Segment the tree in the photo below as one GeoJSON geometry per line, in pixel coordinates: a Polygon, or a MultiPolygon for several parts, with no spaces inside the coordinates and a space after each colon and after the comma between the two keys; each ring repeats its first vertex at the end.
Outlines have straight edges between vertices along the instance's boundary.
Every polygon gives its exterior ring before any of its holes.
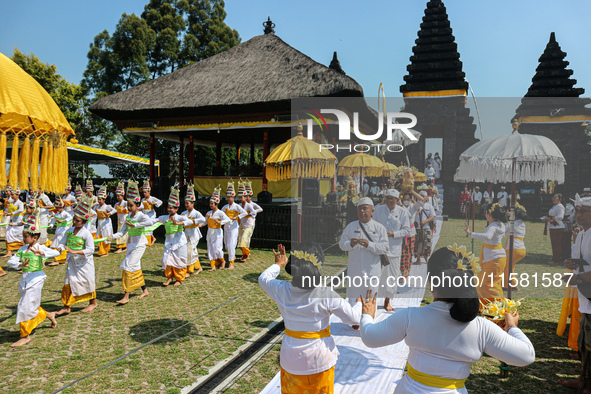
{"type": "MultiPolygon", "coordinates": [[[[228,27],[224,21],[226,14],[223,0],[176,0],[170,1],[150,0],[141,16],[123,14],[111,37],[106,30],[98,34],[90,45],[87,68],[81,85],[88,89],[90,103],[103,96],[121,91],[174,71],[191,63],[202,60],[237,45],[240,41],[238,32],[228,27]]],[[[122,152],[141,156],[145,156],[149,149],[149,139],[124,134],[116,129],[111,123],[88,115],[85,122],[96,129],[94,139],[122,152]],[[108,136],[109,141],[101,135],[108,136]]],[[[171,164],[176,162],[179,152],[179,143],[158,140],[157,145],[157,156],[161,162],[161,176],[172,176],[175,170],[171,164]]],[[[137,174],[138,166],[124,165],[109,165],[110,171],[113,175],[122,178],[137,174]]],[[[215,155],[212,148],[198,147],[204,153],[203,157],[215,155]]]]}

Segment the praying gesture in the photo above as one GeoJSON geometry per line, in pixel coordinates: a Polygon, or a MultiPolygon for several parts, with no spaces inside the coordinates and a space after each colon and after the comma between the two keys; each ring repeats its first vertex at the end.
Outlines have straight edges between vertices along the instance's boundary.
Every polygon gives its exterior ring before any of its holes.
{"type": "Polygon", "coordinates": [[[361,297],[360,297],[362,304],[362,314],[368,314],[374,318],[375,318],[375,315],[377,307],[377,292],[373,295],[373,299],[372,296],[372,290],[367,290],[367,292],[365,300],[361,297]]]}
{"type": "Polygon", "coordinates": [[[286,255],[285,248],[282,244],[279,244],[277,248],[278,252],[276,252],[273,248],[273,252],[275,257],[275,264],[279,265],[280,268],[284,268],[287,264],[288,263],[288,259],[286,255]]]}

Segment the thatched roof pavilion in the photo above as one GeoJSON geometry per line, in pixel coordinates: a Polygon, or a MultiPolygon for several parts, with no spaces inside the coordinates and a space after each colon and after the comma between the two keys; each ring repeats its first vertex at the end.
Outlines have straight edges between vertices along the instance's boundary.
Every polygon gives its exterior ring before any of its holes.
{"type": "Polygon", "coordinates": [[[234,148],[245,145],[264,149],[264,157],[268,155],[270,146],[282,143],[291,137],[291,129],[298,120],[291,117],[291,99],[305,97],[358,97],[363,103],[356,111],[360,112],[361,125],[375,130],[378,121],[375,112],[368,108],[363,99],[363,90],[356,81],[342,72],[335,56],[330,68],[319,63],[292,47],[275,35],[270,20],[266,23],[265,34],[257,36],[226,51],[138,86],[100,99],[89,108],[92,112],[115,123],[123,131],[143,136],[177,141],[216,146],[221,153],[221,146],[234,148]]]}

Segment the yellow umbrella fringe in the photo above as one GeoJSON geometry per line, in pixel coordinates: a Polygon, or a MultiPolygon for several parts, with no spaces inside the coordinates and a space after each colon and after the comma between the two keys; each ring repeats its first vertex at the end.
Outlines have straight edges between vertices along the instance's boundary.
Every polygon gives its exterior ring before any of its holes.
{"type": "Polygon", "coordinates": [[[43,149],[41,159],[41,166],[39,180],[41,189],[44,191],[48,191],[48,167],[47,163],[48,153],[48,141],[45,140],[43,143],[43,149]]]}
{"type": "Polygon", "coordinates": [[[26,135],[22,146],[20,152],[18,174],[19,183],[21,190],[29,190],[29,176],[30,154],[30,150],[31,148],[29,135],[26,135]]]}
{"type": "Polygon", "coordinates": [[[49,167],[51,172],[50,176],[51,182],[51,192],[56,193],[57,188],[58,184],[59,160],[59,152],[58,147],[53,146],[53,143],[50,141],[51,162],[49,167]]]}
{"type": "Polygon", "coordinates": [[[39,186],[39,164],[40,142],[40,138],[34,138],[31,154],[30,174],[30,178],[31,188],[36,191],[39,186]]]}
{"type": "Polygon", "coordinates": [[[18,134],[15,134],[13,138],[13,145],[11,157],[11,162],[9,171],[8,180],[12,188],[16,188],[18,184],[18,163],[19,143],[18,134]]]}
{"type": "Polygon", "coordinates": [[[60,172],[60,184],[58,188],[58,193],[63,193],[67,185],[68,175],[68,154],[67,150],[66,141],[62,141],[60,148],[60,157],[61,161],[60,172]]]}
{"type": "Polygon", "coordinates": [[[7,184],[6,167],[6,162],[7,140],[6,132],[2,132],[0,136],[0,188],[5,189],[7,184]]]}

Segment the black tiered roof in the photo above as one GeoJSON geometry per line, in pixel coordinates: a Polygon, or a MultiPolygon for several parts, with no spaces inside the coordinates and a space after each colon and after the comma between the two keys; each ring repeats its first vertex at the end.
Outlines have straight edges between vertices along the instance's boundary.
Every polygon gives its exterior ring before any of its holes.
{"type": "Polygon", "coordinates": [[[574,71],[567,68],[569,62],[565,60],[566,54],[560,47],[553,31],[543,53],[538,60],[539,64],[531,84],[520,105],[516,112],[516,118],[523,116],[545,116],[584,115],[591,114],[591,110],[584,106],[591,103],[591,99],[578,97],[584,93],[584,89],[574,87],[577,81],[571,77],[574,71]]]}
{"type": "Polygon", "coordinates": [[[572,70],[566,68],[570,62],[564,60],[567,54],[562,51],[555,37],[555,33],[552,32],[548,43],[543,53],[538,60],[539,64],[536,69],[536,73],[532,79],[532,83],[525,97],[578,97],[584,93],[584,89],[574,87],[577,81],[569,77],[573,74],[572,70]]]}
{"type": "Polygon", "coordinates": [[[412,50],[413,54],[410,58],[411,64],[407,66],[408,74],[404,78],[406,83],[400,87],[400,92],[433,91],[461,89],[467,90],[468,84],[465,80],[465,74],[462,70],[462,64],[455,40],[444,4],[441,0],[430,0],[427,5],[415,45],[412,50]]]}

